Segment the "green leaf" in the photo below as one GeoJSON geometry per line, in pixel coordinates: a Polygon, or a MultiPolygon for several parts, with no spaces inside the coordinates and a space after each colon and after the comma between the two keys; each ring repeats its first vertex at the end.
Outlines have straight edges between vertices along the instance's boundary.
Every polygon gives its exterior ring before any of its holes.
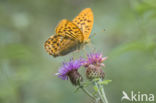
{"type": "Polygon", "coordinates": [[[94,92],[98,92],[98,88],[95,86],[93,86],[93,89],[96,91],[94,92]]]}
{"type": "Polygon", "coordinates": [[[106,85],[111,82],[113,81],[111,80],[104,80],[100,82],[97,83],[101,84],[106,85]]]}
{"type": "Polygon", "coordinates": [[[96,78],[92,80],[94,82],[99,81],[100,78],[96,78]]]}

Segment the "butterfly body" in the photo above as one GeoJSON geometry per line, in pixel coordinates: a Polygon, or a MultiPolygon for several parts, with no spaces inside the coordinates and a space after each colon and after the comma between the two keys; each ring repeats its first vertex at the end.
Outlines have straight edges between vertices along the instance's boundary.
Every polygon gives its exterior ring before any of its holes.
{"type": "Polygon", "coordinates": [[[54,56],[54,57],[66,55],[67,54],[78,49],[81,49],[84,45],[90,41],[89,36],[90,35],[93,24],[93,14],[90,8],[86,8],[76,17],[71,21],[64,19],[58,24],[55,31],[56,31],[56,34],[53,35],[46,41],[44,46],[46,50],[49,54],[54,56]]]}

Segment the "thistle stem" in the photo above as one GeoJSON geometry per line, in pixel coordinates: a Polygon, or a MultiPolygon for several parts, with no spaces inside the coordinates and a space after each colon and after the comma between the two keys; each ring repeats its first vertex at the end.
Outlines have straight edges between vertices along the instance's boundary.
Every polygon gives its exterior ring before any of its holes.
{"type": "MultiPolygon", "coordinates": [[[[105,94],[104,87],[102,84],[99,84],[101,92],[102,92],[102,95],[104,99],[105,103],[108,103],[108,101],[105,94]]],[[[103,80],[99,79],[100,82],[103,82],[101,81],[103,80]]]]}
{"type": "Polygon", "coordinates": [[[103,97],[99,87],[97,82],[95,82],[95,85],[97,89],[99,95],[103,103],[106,103],[104,98],[103,97]]]}
{"type": "Polygon", "coordinates": [[[83,87],[80,88],[84,91],[82,92],[84,92],[90,97],[94,100],[96,100],[96,99],[88,90],[83,87]]]}

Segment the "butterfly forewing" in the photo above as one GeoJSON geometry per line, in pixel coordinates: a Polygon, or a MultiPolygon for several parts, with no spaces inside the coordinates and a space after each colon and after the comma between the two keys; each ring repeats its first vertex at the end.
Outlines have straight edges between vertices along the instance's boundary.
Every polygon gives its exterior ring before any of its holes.
{"type": "Polygon", "coordinates": [[[58,35],[67,36],[72,39],[75,40],[80,40],[78,41],[83,42],[84,38],[82,33],[80,29],[73,23],[65,19],[63,19],[58,25],[56,28],[56,34],[58,35]]]}
{"type": "Polygon", "coordinates": [[[81,11],[79,15],[74,18],[72,22],[78,26],[82,32],[84,36],[84,41],[88,41],[89,36],[92,30],[94,19],[92,10],[89,8],[84,9],[83,11],[81,11]]]}

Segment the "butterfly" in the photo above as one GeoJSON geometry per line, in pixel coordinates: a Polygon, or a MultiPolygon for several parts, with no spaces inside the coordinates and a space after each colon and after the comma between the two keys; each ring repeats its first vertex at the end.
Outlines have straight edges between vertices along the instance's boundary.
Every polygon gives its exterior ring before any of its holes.
{"type": "Polygon", "coordinates": [[[59,56],[63,56],[71,52],[77,50],[75,49],[79,49],[84,45],[90,41],[89,37],[92,30],[94,20],[93,13],[91,9],[92,8],[87,8],[83,10],[79,13],[79,15],[75,17],[72,21],[70,21],[66,19],[61,20],[56,27],[55,31],[56,33],[48,38],[48,40],[46,40],[44,46],[46,51],[51,55],[55,57],[59,56]]]}

